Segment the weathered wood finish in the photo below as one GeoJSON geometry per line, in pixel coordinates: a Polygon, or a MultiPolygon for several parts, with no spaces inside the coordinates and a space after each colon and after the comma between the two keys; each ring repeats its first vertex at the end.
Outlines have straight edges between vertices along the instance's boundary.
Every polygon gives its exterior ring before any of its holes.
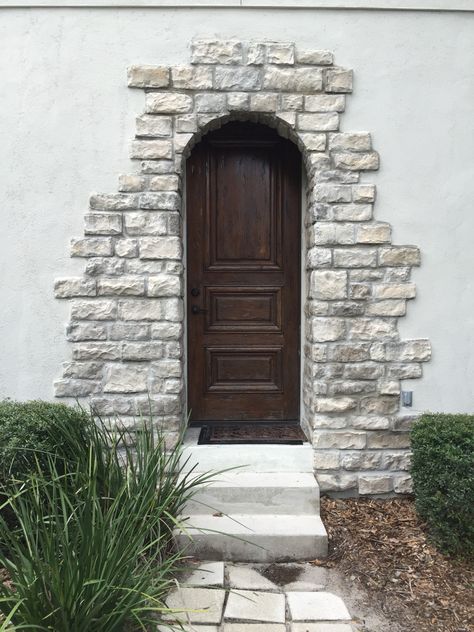
{"type": "Polygon", "coordinates": [[[206,136],[193,151],[187,166],[187,245],[188,387],[191,421],[254,420],[295,420],[299,418],[300,274],[300,207],[301,157],[295,146],[266,127],[245,123],[232,123],[206,136]]]}

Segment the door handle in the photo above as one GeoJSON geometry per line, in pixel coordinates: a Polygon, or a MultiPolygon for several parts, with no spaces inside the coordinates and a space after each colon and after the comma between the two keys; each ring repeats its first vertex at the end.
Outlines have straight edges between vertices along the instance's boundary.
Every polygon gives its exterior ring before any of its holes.
{"type": "Polygon", "coordinates": [[[203,309],[196,305],[192,305],[191,309],[192,313],[196,315],[200,313],[205,313],[209,310],[205,309],[203,309]]]}
{"type": "Polygon", "coordinates": [[[191,289],[191,292],[190,292],[193,297],[196,297],[200,295],[200,289],[195,287],[191,289]]]}

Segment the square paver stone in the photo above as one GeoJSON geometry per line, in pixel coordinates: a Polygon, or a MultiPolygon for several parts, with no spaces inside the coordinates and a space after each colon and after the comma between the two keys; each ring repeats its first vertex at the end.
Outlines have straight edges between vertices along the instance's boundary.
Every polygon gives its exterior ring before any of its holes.
{"type": "Polygon", "coordinates": [[[220,589],[216,589],[185,587],[182,587],[170,593],[166,599],[166,605],[177,612],[164,615],[163,619],[169,621],[175,621],[185,623],[197,623],[218,624],[221,620],[225,596],[225,591],[220,589]]]}
{"type": "Polygon", "coordinates": [[[352,632],[352,626],[348,624],[334,623],[307,623],[293,623],[291,626],[291,632],[352,632]]]}
{"type": "Polygon", "coordinates": [[[350,615],[342,599],[334,594],[327,592],[289,592],[287,595],[290,613],[291,617],[293,621],[333,621],[337,620],[342,621],[351,619],[350,615]]]}
{"type": "Polygon", "coordinates": [[[285,623],[285,598],[283,594],[260,592],[245,590],[232,590],[229,595],[224,615],[225,620],[254,621],[258,621],[274,623],[285,623]]]}
{"type": "Polygon", "coordinates": [[[182,584],[189,586],[214,586],[223,587],[224,583],[224,562],[206,562],[200,564],[187,578],[182,581],[182,584]]]}
{"type": "MultiPolygon", "coordinates": [[[[176,632],[219,632],[219,626],[211,625],[205,625],[191,624],[187,625],[182,623],[182,627],[176,628],[176,632]]],[[[158,626],[157,631],[160,632],[171,632],[170,626],[158,626]]]]}
{"type": "Polygon", "coordinates": [[[256,570],[249,566],[240,566],[228,565],[227,568],[230,588],[256,590],[278,590],[278,587],[272,582],[264,577],[256,570]]]}
{"type": "Polygon", "coordinates": [[[223,632],[286,632],[286,624],[262,623],[226,623],[223,628],[223,632]]]}

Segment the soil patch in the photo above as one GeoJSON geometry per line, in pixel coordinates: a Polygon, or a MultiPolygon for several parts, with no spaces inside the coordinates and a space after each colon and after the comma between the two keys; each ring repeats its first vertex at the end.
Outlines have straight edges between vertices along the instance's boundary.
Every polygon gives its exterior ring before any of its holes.
{"type": "Polygon", "coordinates": [[[328,559],[313,563],[333,568],[348,578],[356,588],[367,591],[371,604],[378,605],[383,613],[394,624],[392,629],[407,632],[474,632],[474,565],[468,561],[456,560],[443,555],[429,542],[425,526],[417,516],[412,499],[369,500],[365,499],[339,499],[321,498],[321,515],[329,534],[330,553],[328,559]]]}

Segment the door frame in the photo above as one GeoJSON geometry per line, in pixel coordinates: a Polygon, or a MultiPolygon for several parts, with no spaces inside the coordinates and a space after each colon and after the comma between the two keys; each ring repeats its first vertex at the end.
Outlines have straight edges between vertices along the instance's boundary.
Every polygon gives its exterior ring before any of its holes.
{"type": "MultiPolygon", "coordinates": [[[[208,127],[205,133],[199,136],[196,140],[182,167],[182,203],[181,208],[183,253],[182,254],[183,272],[182,276],[183,282],[183,359],[182,364],[184,391],[184,399],[183,406],[185,422],[188,427],[198,427],[204,425],[204,422],[189,422],[188,344],[188,306],[189,296],[187,284],[187,239],[188,223],[187,200],[187,174],[188,160],[194,148],[205,135],[233,120],[253,122],[276,131],[281,137],[286,138],[279,130],[270,125],[258,121],[250,114],[245,119],[241,116],[235,119],[228,119],[221,121],[216,121],[219,125],[208,127]]],[[[305,428],[307,424],[304,413],[305,408],[304,399],[304,371],[305,359],[304,355],[305,339],[305,304],[308,298],[308,282],[305,265],[307,248],[305,219],[307,208],[307,199],[308,179],[305,162],[301,150],[297,147],[301,162],[301,170],[300,221],[300,299],[299,344],[299,408],[298,423],[305,428]]]]}

